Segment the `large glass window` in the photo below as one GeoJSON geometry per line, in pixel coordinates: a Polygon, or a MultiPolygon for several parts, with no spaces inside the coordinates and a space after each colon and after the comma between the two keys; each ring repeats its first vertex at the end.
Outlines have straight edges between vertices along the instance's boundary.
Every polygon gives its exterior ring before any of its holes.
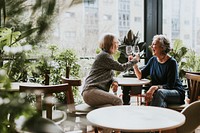
{"type": "Polygon", "coordinates": [[[140,41],[143,41],[144,21],[143,17],[144,11],[143,4],[143,0],[83,0],[78,2],[70,7],[69,8],[69,3],[63,0],[58,0],[59,5],[57,8],[59,13],[56,19],[56,23],[52,31],[57,33],[53,33],[49,40],[50,43],[56,44],[63,49],[67,49],[69,48],[75,50],[78,56],[82,57],[87,56],[96,56],[96,50],[98,47],[98,40],[102,34],[108,32],[116,34],[122,40],[129,30],[132,29],[135,34],[139,32],[140,37],[140,41]]]}
{"type": "Polygon", "coordinates": [[[178,39],[182,40],[185,46],[189,48],[194,50],[198,54],[200,50],[200,13],[199,15],[200,9],[200,1],[198,0],[163,0],[163,33],[166,34],[171,40],[173,44],[174,40],[178,39]]]}

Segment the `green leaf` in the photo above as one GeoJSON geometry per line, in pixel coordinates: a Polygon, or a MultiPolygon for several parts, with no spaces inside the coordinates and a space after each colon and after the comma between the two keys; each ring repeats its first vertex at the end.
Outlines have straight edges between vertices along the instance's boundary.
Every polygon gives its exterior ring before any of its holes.
{"type": "Polygon", "coordinates": [[[30,36],[30,35],[38,30],[38,28],[33,28],[29,30],[22,33],[18,39],[15,41],[18,41],[26,37],[30,36]]]}
{"type": "Polygon", "coordinates": [[[8,28],[0,28],[0,48],[3,48],[5,45],[10,46],[11,42],[12,30],[8,28]]]}
{"type": "MultiPolygon", "coordinates": [[[[139,46],[140,50],[140,52],[144,51],[146,48],[146,43],[144,42],[139,42],[140,40],[141,39],[137,36],[139,36],[139,32],[138,31],[136,35],[131,31],[133,30],[129,30],[126,37],[125,35],[124,38],[121,42],[120,40],[121,44],[121,46],[120,44],[118,49],[120,52],[121,53],[118,59],[118,60],[120,63],[124,63],[127,62],[128,58],[127,60],[126,50],[126,46],[128,45],[135,46],[135,45],[139,46]]],[[[141,55],[141,58],[143,55],[145,54],[141,55]]]]}

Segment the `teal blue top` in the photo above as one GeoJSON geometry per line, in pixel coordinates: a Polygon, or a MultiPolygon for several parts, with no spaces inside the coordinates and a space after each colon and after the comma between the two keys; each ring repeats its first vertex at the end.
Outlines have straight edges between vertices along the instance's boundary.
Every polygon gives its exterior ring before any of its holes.
{"type": "Polygon", "coordinates": [[[183,99],[184,99],[184,96],[185,92],[182,83],[179,78],[178,71],[178,65],[176,60],[172,57],[171,57],[164,63],[159,63],[157,59],[158,58],[154,56],[150,58],[150,59],[146,65],[141,71],[142,71],[142,78],[147,78],[147,76],[150,76],[152,85],[163,85],[161,86],[165,89],[174,89],[178,91],[183,99]]]}

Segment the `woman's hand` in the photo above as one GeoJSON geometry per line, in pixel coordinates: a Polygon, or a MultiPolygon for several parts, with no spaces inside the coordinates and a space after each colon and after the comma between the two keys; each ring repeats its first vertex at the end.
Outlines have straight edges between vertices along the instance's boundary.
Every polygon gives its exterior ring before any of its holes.
{"type": "Polygon", "coordinates": [[[134,60],[132,59],[135,58],[131,55],[128,56],[128,61],[134,60]]]}
{"type": "Polygon", "coordinates": [[[131,55],[128,56],[128,61],[130,61],[134,59],[138,61],[139,63],[140,57],[139,55],[135,55],[134,57],[131,55]]]}
{"type": "Polygon", "coordinates": [[[148,102],[150,102],[152,100],[154,92],[155,92],[156,89],[157,91],[158,86],[151,86],[150,88],[146,93],[145,101],[146,100],[148,102]]]}
{"type": "Polygon", "coordinates": [[[141,55],[137,54],[133,57],[139,62],[140,60],[140,56],[141,55]]]}
{"type": "Polygon", "coordinates": [[[113,82],[111,87],[113,92],[117,92],[118,88],[118,83],[114,81],[115,82],[113,82]]]}

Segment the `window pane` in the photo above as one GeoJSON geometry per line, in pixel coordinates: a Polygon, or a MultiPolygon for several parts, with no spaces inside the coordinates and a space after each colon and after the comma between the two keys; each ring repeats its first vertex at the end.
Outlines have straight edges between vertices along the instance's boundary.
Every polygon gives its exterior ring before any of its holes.
{"type": "Polygon", "coordinates": [[[143,0],[83,0],[77,4],[72,5],[69,9],[69,3],[64,0],[59,0],[57,6],[59,14],[56,19],[56,23],[52,31],[57,33],[53,33],[49,40],[52,43],[57,44],[64,49],[70,48],[74,49],[79,56],[96,56],[96,50],[98,47],[98,41],[100,36],[104,33],[109,32],[114,33],[122,39],[131,28],[135,34],[139,31],[139,34],[141,38],[140,41],[143,41],[144,21],[143,17],[144,11],[143,4],[144,4],[143,0]]]}
{"type": "Polygon", "coordinates": [[[197,55],[199,52],[197,51],[200,51],[200,12],[200,1],[198,0],[163,0],[163,33],[167,35],[170,38],[172,43],[173,43],[173,41],[177,39],[181,39],[186,47],[190,48],[196,51],[197,55]]]}

